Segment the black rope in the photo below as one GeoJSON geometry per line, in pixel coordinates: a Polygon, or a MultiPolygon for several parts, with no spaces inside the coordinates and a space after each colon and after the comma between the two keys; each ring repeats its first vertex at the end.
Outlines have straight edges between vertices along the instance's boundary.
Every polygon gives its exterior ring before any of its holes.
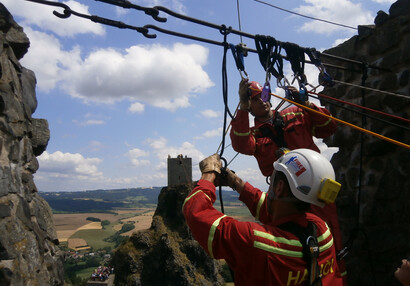
{"type": "MultiPolygon", "coordinates": [[[[225,147],[225,133],[227,122],[227,115],[229,114],[232,119],[233,117],[228,107],[228,81],[226,64],[226,60],[227,52],[229,48],[229,44],[227,42],[227,35],[230,33],[231,27],[228,28],[225,27],[219,31],[224,35],[224,43],[225,43],[224,47],[222,65],[222,92],[224,104],[224,117],[222,135],[222,140],[220,154],[220,158],[225,161],[225,165],[224,168],[226,168],[226,161],[223,158],[223,154],[225,147]]],[[[222,194],[222,186],[219,186],[219,193],[221,208],[222,213],[224,213],[224,208],[222,194]]]]}

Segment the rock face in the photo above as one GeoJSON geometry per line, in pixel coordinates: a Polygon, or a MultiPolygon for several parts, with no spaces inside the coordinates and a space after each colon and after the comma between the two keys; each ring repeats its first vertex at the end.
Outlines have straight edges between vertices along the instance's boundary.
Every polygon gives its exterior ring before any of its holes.
{"type": "MultiPolygon", "coordinates": [[[[392,273],[401,263],[401,259],[410,256],[410,181],[408,177],[410,173],[410,153],[409,149],[361,132],[340,123],[337,133],[325,142],[330,146],[339,147],[339,151],[332,159],[338,181],[342,183],[342,188],[337,201],[340,221],[344,240],[354,242],[346,259],[349,285],[398,285],[392,273]]],[[[358,35],[336,47],[323,52],[325,53],[355,60],[362,64],[348,63],[322,56],[322,62],[345,67],[349,70],[345,70],[326,68],[335,80],[351,83],[360,86],[364,80],[365,86],[403,95],[399,96],[372,91],[337,83],[331,88],[327,88],[322,92],[329,96],[377,110],[396,116],[409,119],[410,113],[410,0],[399,0],[390,7],[389,14],[380,11],[375,20],[375,26],[359,27],[358,35]],[[364,78],[362,71],[369,65],[364,78]],[[377,65],[380,69],[370,68],[377,65]]],[[[347,106],[350,110],[326,104],[334,116],[338,118],[406,144],[410,144],[410,123],[366,111],[366,115],[385,120],[384,122],[368,117],[364,122],[361,115],[351,111],[359,109],[347,106]]]]}
{"type": "Polygon", "coordinates": [[[134,233],[127,242],[118,248],[113,258],[116,272],[115,279],[115,285],[142,285],[146,286],[177,285],[198,285],[209,286],[223,285],[224,281],[221,275],[222,268],[219,261],[211,259],[193,238],[190,233],[182,213],[182,205],[187,195],[193,188],[189,185],[181,185],[173,187],[163,188],[159,196],[157,208],[153,217],[153,221],[150,229],[134,233]]]}
{"type": "Polygon", "coordinates": [[[28,50],[30,43],[22,28],[16,24],[11,15],[0,2],[0,285],[63,285],[63,261],[57,246],[58,241],[53,222],[51,209],[48,205],[39,195],[33,180],[33,175],[39,167],[36,157],[45,150],[50,136],[47,120],[32,118],[32,113],[36,110],[37,104],[35,93],[36,78],[33,72],[21,66],[19,61],[28,50]]]}

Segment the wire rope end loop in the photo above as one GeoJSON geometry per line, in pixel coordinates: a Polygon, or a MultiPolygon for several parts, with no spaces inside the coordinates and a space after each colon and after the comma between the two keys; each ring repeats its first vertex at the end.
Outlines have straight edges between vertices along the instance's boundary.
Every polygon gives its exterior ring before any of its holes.
{"type": "Polygon", "coordinates": [[[144,36],[147,38],[153,39],[157,37],[157,35],[155,34],[149,34],[149,28],[147,25],[141,28],[142,30],[140,31],[143,35],[144,36]]]}
{"type": "Polygon", "coordinates": [[[54,10],[53,13],[56,16],[63,19],[69,18],[72,14],[71,10],[66,8],[65,8],[63,12],[64,13],[60,13],[54,10]]]}
{"type": "Polygon", "coordinates": [[[145,10],[145,14],[146,14],[150,16],[155,20],[159,22],[165,23],[166,21],[167,23],[167,18],[163,17],[161,17],[159,16],[159,12],[155,7],[151,9],[147,9],[145,10]]]}

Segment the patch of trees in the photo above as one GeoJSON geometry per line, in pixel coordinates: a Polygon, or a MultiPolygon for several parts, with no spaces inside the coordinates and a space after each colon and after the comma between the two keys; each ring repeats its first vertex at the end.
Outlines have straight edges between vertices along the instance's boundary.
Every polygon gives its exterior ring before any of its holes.
{"type": "Polygon", "coordinates": [[[128,239],[128,236],[123,236],[120,234],[125,233],[135,228],[135,225],[132,223],[127,223],[123,225],[120,230],[113,235],[103,239],[103,241],[114,243],[114,247],[116,248],[117,247],[124,241],[128,239]]]}
{"type": "Polygon", "coordinates": [[[93,217],[87,217],[86,220],[94,222],[101,222],[101,219],[93,217]]]}
{"type": "Polygon", "coordinates": [[[47,202],[53,210],[57,211],[68,212],[107,212],[113,208],[124,207],[127,205],[121,202],[111,202],[99,201],[89,200],[67,199],[48,199],[47,202]]]}

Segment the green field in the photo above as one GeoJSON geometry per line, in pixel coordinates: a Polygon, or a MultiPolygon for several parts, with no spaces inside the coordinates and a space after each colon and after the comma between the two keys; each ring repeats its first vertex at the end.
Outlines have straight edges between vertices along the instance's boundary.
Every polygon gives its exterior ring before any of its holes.
{"type": "Polygon", "coordinates": [[[76,273],[77,276],[83,279],[88,279],[92,276],[91,275],[93,272],[97,267],[88,267],[90,268],[86,268],[78,271],[76,273]]]}
{"type": "Polygon", "coordinates": [[[115,234],[116,230],[113,230],[113,224],[112,224],[105,226],[105,229],[96,229],[84,230],[80,230],[73,234],[70,238],[81,238],[85,240],[89,246],[91,246],[94,251],[105,248],[105,247],[109,247],[113,248],[115,243],[111,243],[103,241],[103,239],[115,234]]]}

